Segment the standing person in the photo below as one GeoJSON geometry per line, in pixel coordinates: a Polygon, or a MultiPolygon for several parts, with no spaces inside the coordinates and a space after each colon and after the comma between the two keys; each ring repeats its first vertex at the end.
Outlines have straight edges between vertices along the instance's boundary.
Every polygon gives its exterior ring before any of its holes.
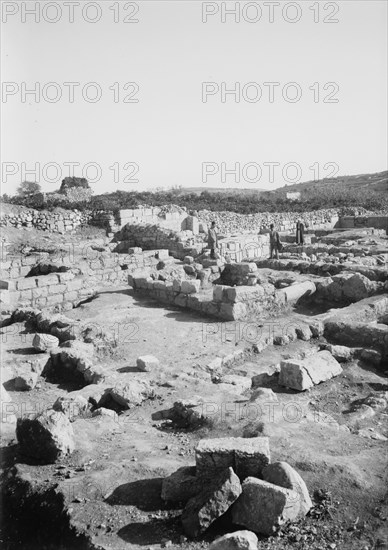
{"type": "Polygon", "coordinates": [[[274,224],[271,224],[270,227],[270,259],[274,258],[273,257],[273,252],[275,252],[275,258],[279,260],[279,256],[278,253],[281,247],[280,239],[279,234],[274,228],[274,224]]]}
{"type": "Polygon", "coordinates": [[[208,236],[208,246],[211,250],[211,257],[212,259],[216,259],[215,255],[215,251],[218,247],[218,237],[216,229],[216,222],[212,220],[210,231],[209,229],[208,236]]]}
{"type": "Polygon", "coordinates": [[[304,224],[303,224],[301,219],[298,219],[296,227],[296,244],[301,245],[303,246],[304,242],[304,224]]]}

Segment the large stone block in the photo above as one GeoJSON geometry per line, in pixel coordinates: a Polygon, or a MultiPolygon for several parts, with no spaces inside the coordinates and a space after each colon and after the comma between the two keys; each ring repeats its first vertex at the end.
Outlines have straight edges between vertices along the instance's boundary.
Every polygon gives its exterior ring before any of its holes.
{"type": "Polygon", "coordinates": [[[269,464],[263,471],[262,475],[264,480],[275,485],[277,485],[287,489],[290,489],[298,493],[300,505],[299,510],[299,515],[303,516],[306,515],[313,505],[307,488],[305,482],[295,469],[285,462],[274,462],[276,463],[269,464]]]}
{"type": "Polygon", "coordinates": [[[299,391],[304,391],[318,384],[342,373],[342,368],[330,352],[325,350],[312,355],[303,360],[290,360],[282,361],[281,364],[279,379],[279,384],[299,391]]]}
{"type": "Polygon", "coordinates": [[[283,524],[287,521],[293,521],[298,517],[299,511],[299,496],[297,492],[292,490],[286,489],[253,477],[249,477],[243,482],[242,489],[242,494],[232,508],[233,523],[243,526],[257,533],[267,535],[271,535],[283,524]]]}
{"type": "Polygon", "coordinates": [[[215,476],[210,484],[207,485],[201,493],[189,500],[182,514],[182,520],[183,528],[186,534],[193,538],[197,537],[208,529],[212,523],[224,514],[237,499],[241,493],[241,486],[239,478],[237,477],[232,468],[226,468],[215,476]]]}
{"type": "Polygon", "coordinates": [[[249,476],[261,476],[262,469],[270,463],[270,456],[269,441],[267,437],[244,438],[239,437],[237,438],[228,438],[206,439],[201,440],[198,445],[195,452],[196,456],[197,476],[204,479],[211,479],[220,469],[232,467],[241,480],[249,476]]]}

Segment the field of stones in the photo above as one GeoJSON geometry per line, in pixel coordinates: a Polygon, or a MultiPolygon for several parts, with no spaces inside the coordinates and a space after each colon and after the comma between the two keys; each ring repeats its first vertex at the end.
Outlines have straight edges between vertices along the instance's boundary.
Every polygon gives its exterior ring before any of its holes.
{"type": "Polygon", "coordinates": [[[213,259],[207,246],[208,213],[143,211],[122,213],[121,222],[107,218],[105,229],[85,224],[53,231],[34,227],[29,213],[27,224],[4,224],[1,274],[2,342],[1,371],[1,465],[2,521],[0,537],[2,549],[118,550],[171,548],[185,550],[388,549],[387,517],[388,365],[388,217],[340,220],[333,212],[309,214],[304,246],[295,244],[295,218],[276,218],[284,247],[278,259],[269,259],[268,227],[262,221],[254,232],[248,215],[241,233],[231,213],[218,216],[220,237],[217,258],[213,259]]]}

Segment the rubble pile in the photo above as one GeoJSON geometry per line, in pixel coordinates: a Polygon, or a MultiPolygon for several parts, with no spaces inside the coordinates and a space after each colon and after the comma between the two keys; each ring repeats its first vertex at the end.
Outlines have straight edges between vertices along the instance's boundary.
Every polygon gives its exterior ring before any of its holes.
{"type": "Polygon", "coordinates": [[[215,521],[228,512],[234,525],[244,527],[250,531],[241,531],[221,537],[212,544],[211,548],[241,548],[235,545],[237,540],[241,539],[242,548],[257,548],[257,534],[268,536],[276,532],[284,523],[294,521],[306,515],[313,506],[307,488],[301,476],[286,462],[270,462],[269,441],[267,437],[254,437],[252,438],[228,438],[200,440],[196,450],[196,466],[181,468],[165,479],[162,484],[162,498],[168,502],[180,503],[184,507],[182,515],[182,523],[184,531],[190,538],[196,538],[207,530],[215,521]]]}

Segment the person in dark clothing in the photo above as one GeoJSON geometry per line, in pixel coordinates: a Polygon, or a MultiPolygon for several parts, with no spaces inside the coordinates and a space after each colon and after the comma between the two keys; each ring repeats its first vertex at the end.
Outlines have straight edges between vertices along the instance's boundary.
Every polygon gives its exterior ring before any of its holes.
{"type": "Polygon", "coordinates": [[[208,236],[208,246],[211,250],[211,257],[212,259],[216,259],[215,255],[215,251],[218,247],[218,237],[216,229],[216,222],[212,220],[210,231],[209,229],[208,236]]]}
{"type": "Polygon", "coordinates": [[[298,219],[296,227],[296,244],[301,245],[303,246],[304,242],[304,225],[300,219],[298,219]]]}
{"type": "Polygon", "coordinates": [[[279,256],[278,254],[281,247],[280,239],[279,234],[274,228],[274,224],[271,224],[270,227],[270,259],[274,258],[273,257],[273,253],[275,252],[275,258],[279,260],[279,256]]]}

